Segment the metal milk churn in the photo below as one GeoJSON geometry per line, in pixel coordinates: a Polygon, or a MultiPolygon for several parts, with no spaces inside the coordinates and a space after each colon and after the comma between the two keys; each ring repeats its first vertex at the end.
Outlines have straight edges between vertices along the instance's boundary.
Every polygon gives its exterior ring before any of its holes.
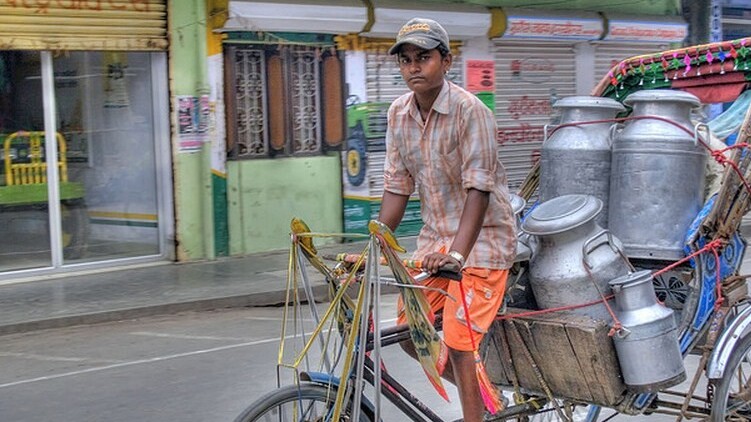
{"type": "MultiPolygon", "coordinates": [[[[604,208],[597,219],[598,224],[606,228],[608,215],[607,209],[610,186],[611,152],[611,122],[560,127],[544,140],[541,153],[540,198],[543,202],[555,197],[568,194],[585,194],[592,195],[603,201],[604,208]]],[[[573,123],[614,119],[618,113],[626,110],[619,102],[608,98],[584,96],[574,96],[561,99],[555,103],[553,107],[561,110],[561,125],[573,123]]],[[[546,127],[546,134],[551,130],[546,127]]]]}
{"type": "Polygon", "coordinates": [[[677,330],[672,310],[657,302],[653,285],[651,271],[643,270],[609,281],[610,286],[615,296],[616,306],[614,310],[623,328],[614,337],[616,352],[619,361],[625,384],[633,390],[644,392],[654,392],[679,383],[685,380],[686,376],[677,336],[677,330]]]}
{"type": "MultiPolygon", "coordinates": [[[[595,219],[602,208],[602,201],[593,196],[576,194],[560,196],[542,203],[527,216],[522,225],[523,232],[536,236],[538,244],[530,261],[530,284],[539,308],[544,309],[583,304],[597,301],[611,293],[607,281],[628,273],[629,267],[620,250],[620,242],[607,231],[597,224],[595,219]]],[[[570,311],[578,314],[609,321],[611,317],[603,303],[598,303],[570,311]]]]}
{"type": "MultiPolygon", "coordinates": [[[[665,121],[651,119],[630,120],[613,142],[610,190],[609,228],[623,243],[628,257],[674,260],[682,258],[686,231],[702,206],[706,153],[694,136],[665,121]]],[[[658,116],[673,121],[694,133],[694,127],[690,119],[691,110],[699,106],[700,102],[694,95],[680,91],[662,90],[650,90],[637,92],[628,96],[624,103],[633,107],[632,116],[658,116]]]]}

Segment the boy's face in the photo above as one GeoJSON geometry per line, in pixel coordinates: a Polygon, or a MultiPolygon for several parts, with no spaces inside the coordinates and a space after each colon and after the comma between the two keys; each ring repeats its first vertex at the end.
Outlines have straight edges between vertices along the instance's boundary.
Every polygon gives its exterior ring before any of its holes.
{"type": "Polygon", "coordinates": [[[401,74],[410,89],[417,94],[423,94],[442,87],[444,76],[451,64],[452,59],[450,54],[443,58],[437,49],[426,50],[411,44],[405,44],[398,53],[398,61],[401,74]]]}

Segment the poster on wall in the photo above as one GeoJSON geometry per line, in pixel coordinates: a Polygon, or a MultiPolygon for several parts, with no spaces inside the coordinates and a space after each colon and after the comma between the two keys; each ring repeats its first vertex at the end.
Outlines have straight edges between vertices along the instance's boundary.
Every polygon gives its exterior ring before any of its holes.
{"type": "Polygon", "coordinates": [[[495,101],[495,69],[493,60],[466,60],[466,87],[468,91],[474,94],[490,109],[494,111],[495,101]]]}
{"type": "Polygon", "coordinates": [[[208,95],[204,95],[200,97],[192,96],[177,96],[177,114],[178,136],[178,152],[184,153],[201,151],[202,144],[208,140],[208,133],[210,109],[208,95]]]}
{"type": "Polygon", "coordinates": [[[105,97],[104,108],[126,108],[130,106],[125,75],[127,67],[126,58],[125,54],[118,52],[104,52],[104,58],[106,70],[105,89],[105,97]]]}

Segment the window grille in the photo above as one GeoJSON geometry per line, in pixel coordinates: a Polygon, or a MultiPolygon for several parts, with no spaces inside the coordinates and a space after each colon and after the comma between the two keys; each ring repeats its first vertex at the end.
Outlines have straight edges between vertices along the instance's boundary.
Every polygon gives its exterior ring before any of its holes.
{"type": "Polygon", "coordinates": [[[344,126],[343,93],[323,93],[324,78],[331,78],[338,83],[329,86],[341,87],[342,74],[340,63],[336,67],[322,66],[323,60],[340,59],[335,51],[303,46],[228,46],[226,56],[227,60],[228,154],[231,159],[269,158],[279,156],[294,156],[317,155],[338,147],[342,140],[326,138],[343,137],[344,130],[326,130],[325,124],[344,126]],[[335,116],[342,118],[330,119],[332,109],[335,116]],[[327,106],[329,113],[325,113],[327,106]]]}

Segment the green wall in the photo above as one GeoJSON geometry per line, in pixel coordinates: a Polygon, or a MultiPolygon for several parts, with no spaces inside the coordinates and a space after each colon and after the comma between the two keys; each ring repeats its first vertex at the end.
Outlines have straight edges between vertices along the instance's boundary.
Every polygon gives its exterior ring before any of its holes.
{"type": "MultiPolygon", "coordinates": [[[[313,232],[342,232],[341,166],[339,155],[313,157],[235,161],[227,162],[228,180],[227,194],[229,202],[230,254],[237,255],[288,248],[290,231],[289,224],[292,217],[298,217],[307,222],[313,232]]],[[[317,244],[332,243],[334,239],[316,239],[317,244]]]]}
{"type": "Polygon", "coordinates": [[[213,194],[209,152],[209,144],[205,144],[203,149],[195,152],[181,152],[175,130],[175,97],[182,95],[200,96],[208,94],[206,54],[206,5],[204,0],[169,0],[170,46],[170,83],[172,111],[171,115],[174,173],[175,216],[176,242],[177,246],[176,255],[178,260],[212,259],[215,255],[214,249],[213,210],[213,194]]]}

